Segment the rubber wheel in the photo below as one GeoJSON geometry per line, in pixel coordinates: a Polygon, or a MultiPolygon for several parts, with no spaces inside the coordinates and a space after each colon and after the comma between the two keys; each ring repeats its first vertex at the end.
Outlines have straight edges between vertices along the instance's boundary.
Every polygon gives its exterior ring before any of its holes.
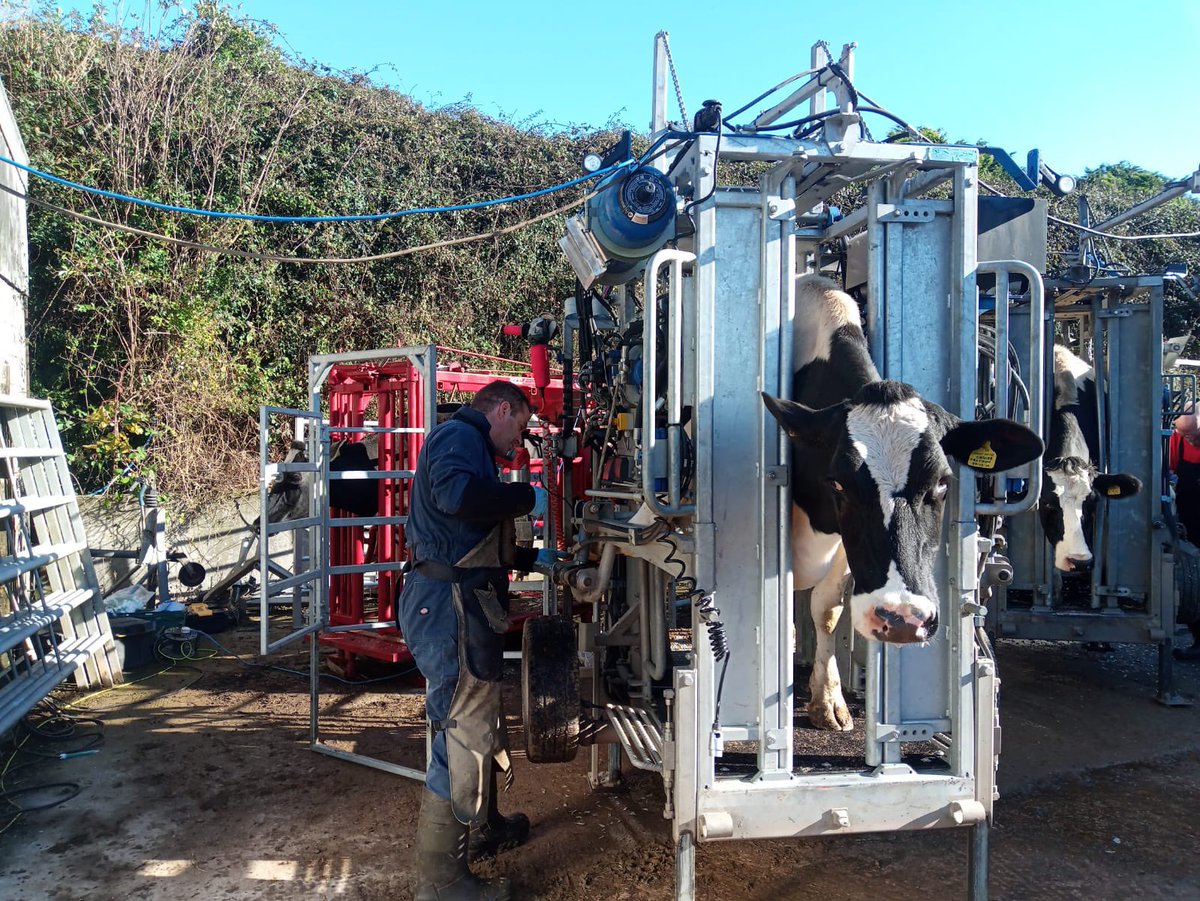
{"type": "Polygon", "coordinates": [[[1200,621],[1200,550],[1190,542],[1180,540],[1175,560],[1175,575],[1178,592],[1178,605],[1176,621],[1185,625],[1200,621]]]}
{"type": "Polygon", "coordinates": [[[529,619],[524,623],[522,643],[522,715],[528,759],[534,763],[558,763],[572,761],[577,754],[580,719],[580,703],[576,630],[570,616],[543,616],[529,619]]]}

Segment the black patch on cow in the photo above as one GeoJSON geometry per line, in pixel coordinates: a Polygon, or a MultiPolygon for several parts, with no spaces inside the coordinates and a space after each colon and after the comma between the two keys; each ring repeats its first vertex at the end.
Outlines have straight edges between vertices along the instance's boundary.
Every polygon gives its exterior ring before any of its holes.
{"type": "Polygon", "coordinates": [[[860,328],[854,325],[844,325],[831,335],[829,360],[812,360],[797,370],[793,378],[792,399],[814,409],[820,409],[837,404],[855,395],[863,385],[878,381],[879,375],[870,359],[865,338],[860,328]]]}
{"type": "Polygon", "coordinates": [[[1093,487],[1097,494],[1112,499],[1121,499],[1135,495],[1142,489],[1142,482],[1137,478],[1129,474],[1119,473],[1121,474],[1100,474],[1093,480],[1093,487]]]}
{"type": "Polygon", "coordinates": [[[1043,479],[1038,511],[1040,520],[1044,534],[1052,546],[1056,545],[1064,539],[1065,535],[1064,513],[1054,489],[1054,485],[1047,472],[1043,479]]]}
{"type": "Polygon", "coordinates": [[[790,437],[790,472],[797,474],[791,480],[791,499],[808,515],[813,528],[821,533],[834,534],[839,532],[836,503],[829,479],[833,477],[830,469],[845,430],[846,404],[839,404],[820,410],[813,410],[798,404],[772,398],[764,394],[764,402],[790,437]]]}
{"type": "MultiPolygon", "coordinates": [[[[373,479],[331,480],[329,490],[330,507],[347,511],[359,516],[375,516],[378,511],[378,481],[373,479]]],[[[372,471],[376,469],[376,461],[370,458],[364,442],[348,442],[341,445],[329,463],[330,471],[372,471]]]]}
{"type": "Polygon", "coordinates": [[[874,405],[889,406],[902,403],[918,397],[917,390],[907,383],[890,380],[881,380],[876,382],[864,385],[853,395],[853,402],[855,406],[864,405],[874,405]]]}
{"type": "Polygon", "coordinates": [[[987,472],[1000,472],[1022,465],[1038,458],[1044,451],[1044,444],[1037,435],[1012,420],[995,419],[989,420],[960,422],[944,434],[941,439],[941,447],[947,455],[972,468],[987,472]],[[972,454],[984,448],[985,443],[992,453],[986,456],[991,465],[976,465],[972,463],[972,454]]]}
{"type": "Polygon", "coordinates": [[[1075,380],[1076,396],[1072,403],[1059,405],[1062,399],[1057,389],[1057,377],[1049,417],[1049,434],[1044,461],[1044,480],[1039,502],[1039,517],[1045,537],[1052,546],[1057,546],[1065,537],[1065,515],[1051,477],[1052,472],[1085,477],[1091,482],[1092,490],[1082,504],[1081,525],[1085,542],[1090,551],[1093,545],[1093,524],[1099,495],[1115,500],[1132,496],[1142,489],[1140,480],[1129,474],[1097,474],[1097,466],[1100,456],[1100,432],[1097,401],[1098,395],[1094,378],[1086,377],[1075,380]]]}

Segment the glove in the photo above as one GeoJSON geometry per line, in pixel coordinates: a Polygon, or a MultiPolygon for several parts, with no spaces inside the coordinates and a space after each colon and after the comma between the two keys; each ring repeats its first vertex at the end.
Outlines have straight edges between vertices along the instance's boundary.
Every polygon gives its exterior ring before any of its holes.
{"type": "Polygon", "coordinates": [[[543,548],[538,550],[535,563],[535,567],[539,572],[547,573],[551,571],[556,564],[571,558],[571,553],[550,548],[543,548]]]}
{"type": "Polygon", "coordinates": [[[536,485],[531,485],[535,498],[534,505],[529,514],[535,518],[543,517],[547,510],[549,497],[548,491],[544,488],[536,485]]]}

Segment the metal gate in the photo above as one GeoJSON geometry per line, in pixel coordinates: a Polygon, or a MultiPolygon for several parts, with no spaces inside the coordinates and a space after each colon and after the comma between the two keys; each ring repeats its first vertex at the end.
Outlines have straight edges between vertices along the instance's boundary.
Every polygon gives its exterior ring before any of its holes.
{"type": "MultiPolygon", "coordinates": [[[[378,516],[360,517],[335,516],[330,506],[330,487],[334,481],[360,479],[393,486],[413,478],[413,470],[374,469],[340,470],[331,469],[331,445],[345,435],[381,435],[381,445],[390,449],[400,442],[411,443],[415,461],[416,437],[427,435],[436,421],[436,348],[431,345],[314,356],[310,358],[308,384],[312,407],[307,411],[264,407],[260,412],[263,530],[260,545],[260,577],[262,585],[262,652],[269,653],[308,638],[310,655],[310,748],[320,753],[423,781],[424,771],[333,747],[322,739],[320,688],[322,642],[396,631],[396,621],[377,617],[356,622],[332,621],[330,599],[333,580],[358,579],[361,614],[361,584],[366,574],[389,574],[380,583],[385,591],[395,592],[403,562],[397,559],[330,562],[333,530],[359,530],[370,529],[400,530],[406,518],[385,506],[378,516]],[[389,361],[407,361],[414,375],[411,408],[405,425],[331,424],[327,407],[327,379],[338,366],[380,364],[389,361]],[[273,476],[296,473],[310,485],[308,516],[290,522],[266,523],[267,493],[273,476]],[[268,463],[272,415],[305,425],[308,462],[268,463]],[[292,592],[297,611],[292,631],[274,641],[268,639],[270,600],[292,592]],[[279,574],[269,549],[269,536],[292,532],[296,564],[290,573],[279,574]]],[[[390,609],[390,599],[380,600],[377,609],[386,611],[390,609]]],[[[380,457],[381,464],[395,457],[380,457]]]]}

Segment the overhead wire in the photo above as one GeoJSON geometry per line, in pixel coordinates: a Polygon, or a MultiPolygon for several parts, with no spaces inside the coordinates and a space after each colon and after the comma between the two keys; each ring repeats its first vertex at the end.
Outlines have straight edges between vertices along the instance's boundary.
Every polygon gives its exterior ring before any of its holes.
{"type": "Polygon", "coordinates": [[[0,163],[5,163],[49,182],[97,196],[168,212],[212,218],[262,222],[305,224],[383,221],[411,215],[467,211],[528,200],[554,193],[609,174],[633,164],[634,160],[626,160],[600,170],[586,174],[559,184],[518,195],[457,205],[434,207],[422,207],[382,213],[323,216],[272,216],[259,214],[206,210],[163,203],[94,187],[71,181],[0,155],[0,163]]]}
{"type": "MultiPolygon", "coordinates": [[[[298,264],[344,265],[384,261],[430,250],[487,240],[517,231],[544,220],[566,213],[582,205],[613,184],[608,182],[572,202],[505,227],[484,232],[400,249],[395,251],[356,257],[304,257],[266,253],[193,241],[100,218],[36,198],[3,184],[0,189],[39,207],[93,224],[195,250],[259,261],[298,264]]],[[[553,187],[500,199],[450,207],[422,208],[365,216],[311,217],[266,217],[247,214],[221,214],[220,218],[235,218],[256,221],[301,223],[365,221],[387,219],[410,214],[460,211],[517,202],[541,196],[631,167],[640,168],[674,148],[661,146],[670,139],[687,139],[691,133],[668,131],[662,135],[639,157],[623,161],[553,187]]],[[[212,212],[157,203],[88,187],[17,163],[1,155],[0,162],[9,163],[55,182],[91,193],[166,211],[207,215],[212,212]]]]}
{"type": "Polygon", "coordinates": [[[384,253],[354,257],[302,257],[265,253],[224,246],[212,245],[171,236],[103,219],[25,195],[1,184],[0,189],[40,207],[96,225],[188,248],[216,254],[261,261],[295,264],[351,264],[383,261],[438,248],[471,243],[505,235],[569,211],[580,206],[596,195],[594,191],[573,202],[505,227],[482,233],[414,246],[384,253]]]}
{"type": "Polygon", "coordinates": [[[1085,226],[1073,223],[1054,216],[1047,216],[1049,220],[1082,232],[1116,240],[1127,241],[1133,241],[1159,239],[1173,239],[1200,238],[1200,231],[1194,232],[1133,235],[1116,235],[1108,232],[1104,232],[1085,226]]]}

